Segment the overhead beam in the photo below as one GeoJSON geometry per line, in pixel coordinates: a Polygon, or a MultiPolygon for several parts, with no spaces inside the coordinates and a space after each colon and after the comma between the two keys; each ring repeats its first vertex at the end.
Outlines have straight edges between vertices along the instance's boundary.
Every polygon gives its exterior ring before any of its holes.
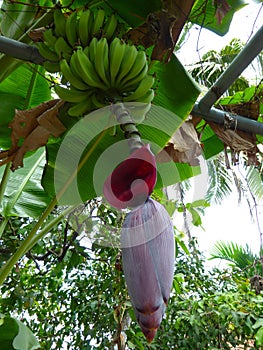
{"type": "Polygon", "coordinates": [[[20,42],[19,41],[4,37],[5,36],[0,36],[0,52],[18,59],[31,62],[37,64],[43,64],[45,60],[40,54],[37,48],[37,47],[20,42]]]}
{"type": "Polygon", "coordinates": [[[240,75],[244,70],[257,56],[263,49],[263,25],[241,51],[209,90],[199,102],[199,108],[205,111],[209,110],[222,95],[229,87],[240,75]]]}
{"type": "Polygon", "coordinates": [[[213,107],[209,110],[205,110],[200,107],[199,103],[196,103],[191,113],[191,114],[202,117],[205,120],[213,122],[226,127],[226,129],[238,130],[263,136],[263,123],[261,123],[252,119],[238,115],[225,111],[220,110],[213,107]]]}

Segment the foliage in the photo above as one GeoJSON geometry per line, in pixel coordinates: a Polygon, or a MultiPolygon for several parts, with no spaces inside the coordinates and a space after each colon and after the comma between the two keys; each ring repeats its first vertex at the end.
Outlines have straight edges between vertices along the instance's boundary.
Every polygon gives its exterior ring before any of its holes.
{"type": "MultiPolygon", "coordinates": [[[[68,223],[64,222],[51,232],[50,237],[47,237],[35,247],[10,275],[3,288],[4,297],[1,302],[1,311],[7,313],[11,312],[29,325],[38,338],[43,349],[62,349],[62,343],[65,349],[96,349],[113,348],[114,344],[125,344],[130,349],[147,349],[148,345],[139,330],[126,292],[118,249],[104,248],[88,242],[86,234],[75,238],[74,232],[68,223]]],[[[259,349],[263,342],[260,336],[262,326],[259,321],[263,311],[262,295],[257,296],[250,288],[249,280],[241,272],[213,270],[209,272],[205,267],[205,261],[193,239],[186,253],[177,245],[176,272],[173,287],[166,315],[156,338],[150,347],[154,349],[169,348],[186,350],[191,349],[231,349],[240,345],[250,345],[250,349],[259,349]],[[253,343],[257,339],[257,345],[253,343]]]]}

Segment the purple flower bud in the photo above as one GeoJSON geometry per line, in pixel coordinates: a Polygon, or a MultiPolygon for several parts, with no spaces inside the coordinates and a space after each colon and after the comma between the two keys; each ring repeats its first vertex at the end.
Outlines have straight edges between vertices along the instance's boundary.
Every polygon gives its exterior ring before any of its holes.
{"type": "Polygon", "coordinates": [[[162,205],[150,198],[146,202],[146,203],[130,212],[125,219],[121,234],[122,260],[126,283],[135,314],[142,331],[149,342],[151,342],[155,336],[163,317],[169,297],[173,279],[175,251],[174,250],[174,234],[173,225],[168,213],[162,205]]]}
{"type": "Polygon", "coordinates": [[[153,190],[156,182],[156,162],[153,154],[150,150],[149,145],[146,145],[141,148],[133,152],[128,158],[118,165],[112,173],[106,180],[104,184],[103,190],[105,197],[111,205],[118,209],[123,209],[129,207],[135,207],[145,202],[153,190]]]}

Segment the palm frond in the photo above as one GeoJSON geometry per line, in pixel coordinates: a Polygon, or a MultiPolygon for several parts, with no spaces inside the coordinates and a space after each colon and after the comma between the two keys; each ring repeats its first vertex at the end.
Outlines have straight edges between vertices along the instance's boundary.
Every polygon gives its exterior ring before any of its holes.
{"type": "Polygon", "coordinates": [[[231,174],[227,169],[220,156],[216,158],[207,161],[208,170],[209,176],[209,180],[208,189],[204,199],[210,203],[219,204],[232,193],[233,181],[231,174]]]}
{"type": "Polygon", "coordinates": [[[211,249],[211,255],[210,260],[215,259],[220,259],[228,261],[232,263],[236,266],[241,269],[247,268],[248,266],[253,265],[254,261],[258,259],[258,257],[254,254],[253,253],[248,245],[244,247],[234,242],[229,241],[231,242],[218,241],[211,249]]]}
{"type": "Polygon", "coordinates": [[[259,200],[261,200],[263,197],[263,188],[262,179],[258,169],[253,166],[249,166],[248,168],[247,166],[246,179],[247,183],[252,194],[259,200]]]}

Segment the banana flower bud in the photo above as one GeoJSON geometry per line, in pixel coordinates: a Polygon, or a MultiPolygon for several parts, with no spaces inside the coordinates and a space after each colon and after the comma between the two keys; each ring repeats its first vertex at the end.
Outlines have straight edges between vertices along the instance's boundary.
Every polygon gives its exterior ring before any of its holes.
{"type": "Polygon", "coordinates": [[[122,262],[126,282],[132,305],[138,322],[142,331],[150,343],[154,338],[163,318],[168,301],[173,280],[175,251],[174,250],[174,236],[173,225],[169,215],[163,206],[150,198],[144,204],[127,214],[121,233],[122,262]]]}

